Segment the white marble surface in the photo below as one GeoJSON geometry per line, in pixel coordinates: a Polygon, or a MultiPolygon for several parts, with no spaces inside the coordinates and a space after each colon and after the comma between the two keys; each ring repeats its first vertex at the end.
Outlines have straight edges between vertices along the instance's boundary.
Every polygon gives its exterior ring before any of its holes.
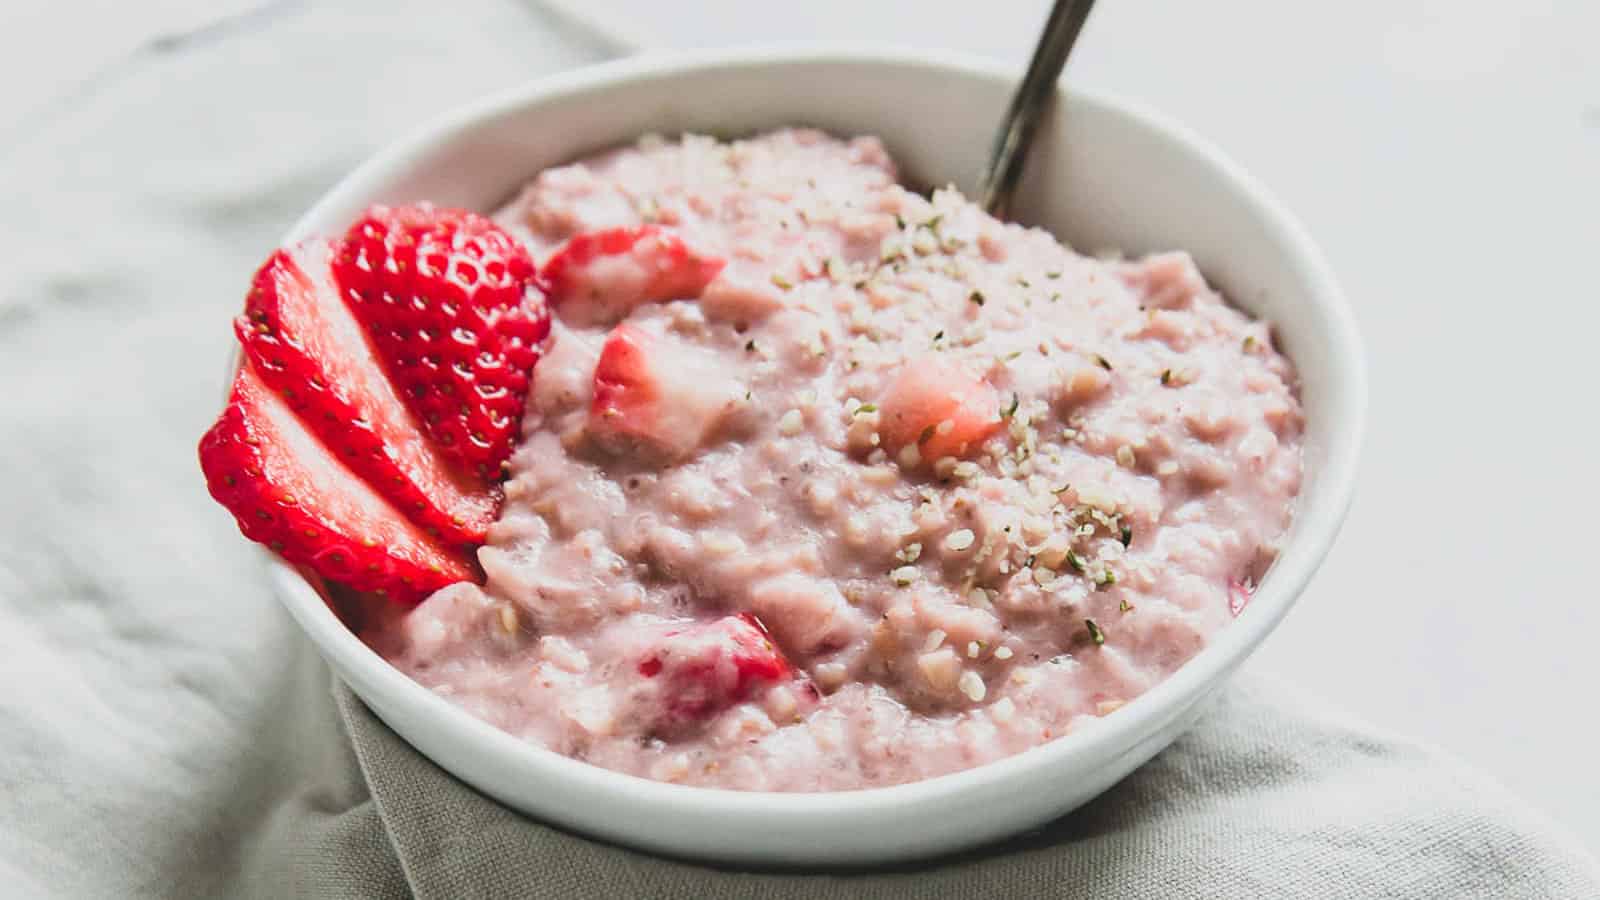
{"type": "MultiPolygon", "coordinates": [[[[1600,591],[1589,569],[1597,537],[1595,337],[1600,330],[1600,58],[1600,4],[1590,0],[1350,0],[1332,5],[1270,0],[1100,0],[1068,78],[1159,105],[1210,137],[1278,192],[1319,237],[1345,282],[1368,342],[1374,396],[1363,483],[1344,535],[1300,607],[1251,666],[1299,684],[1392,729],[1431,739],[1483,768],[1600,848],[1600,702],[1600,591]]],[[[978,5],[947,0],[811,0],[783,8],[734,0],[663,4],[642,0],[586,0],[582,5],[654,46],[710,45],[752,39],[827,37],[880,38],[971,50],[1021,61],[1047,0],[1012,0],[978,5]]],[[[31,122],[99,78],[115,78],[120,59],[151,41],[258,5],[247,0],[164,0],[136,5],[97,0],[7,0],[0,16],[0,156],[31,122]]]]}

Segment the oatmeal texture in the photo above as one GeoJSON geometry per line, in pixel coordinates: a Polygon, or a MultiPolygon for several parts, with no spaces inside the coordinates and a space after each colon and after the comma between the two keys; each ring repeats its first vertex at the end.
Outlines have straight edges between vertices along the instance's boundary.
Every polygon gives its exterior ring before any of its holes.
{"type": "MultiPolygon", "coordinates": [[[[1174,672],[1235,616],[1289,524],[1300,479],[1302,418],[1291,364],[1273,349],[1268,327],[1227,306],[1181,251],[1130,261],[1080,256],[1043,231],[999,222],[948,188],[926,197],[902,187],[880,142],[787,129],[742,141],[655,138],[541,173],[499,216],[543,260],[578,232],[654,222],[728,262],[696,299],[562,307],[532,392],[501,515],[480,555],[488,585],[454,585],[364,636],[401,670],[479,717],[523,739],[596,765],[665,781],[742,789],[817,791],[890,785],[973,767],[1088,727],[1174,672]],[[630,328],[652,364],[660,442],[617,441],[593,416],[596,359],[614,327],[630,328]],[[760,645],[762,625],[789,668],[760,668],[735,654],[712,661],[709,693],[681,693],[693,666],[661,671],[710,640],[760,645]]],[[[638,277],[621,264],[597,270],[597,292],[638,277]]]]}

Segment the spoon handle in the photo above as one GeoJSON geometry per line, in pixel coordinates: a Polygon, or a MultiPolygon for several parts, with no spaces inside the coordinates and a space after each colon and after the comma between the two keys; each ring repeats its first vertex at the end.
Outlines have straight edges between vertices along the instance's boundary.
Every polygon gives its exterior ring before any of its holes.
{"type": "Polygon", "coordinates": [[[1092,8],[1093,0],[1056,0],[1036,46],[1025,75],[1012,97],[991,150],[987,166],[980,180],[983,207],[996,217],[1005,218],[1012,194],[1022,173],[1027,153],[1040,119],[1053,92],[1069,54],[1092,8]]]}

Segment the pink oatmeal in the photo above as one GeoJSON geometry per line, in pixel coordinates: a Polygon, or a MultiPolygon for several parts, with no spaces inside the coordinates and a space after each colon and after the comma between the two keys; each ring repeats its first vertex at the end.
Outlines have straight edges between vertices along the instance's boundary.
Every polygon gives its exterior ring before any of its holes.
{"type": "Polygon", "coordinates": [[[995,221],[951,189],[925,197],[903,188],[881,143],[789,129],[739,142],[653,139],[541,173],[499,216],[543,261],[577,233],[653,222],[726,263],[694,298],[638,303],[644,273],[625,256],[587,269],[584,299],[564,302],[536,377],[502,512],[480,554],[488,585],[455,585],[363,635],[398,668],[475,715],[525,740],[600,766],[664,781],[753,790],[816,791],[891,785],[973,767],[1073,732],[1147,691],[1199,651],[1273,559],[1299,490],[1302,418],[1291,364],[1272,348],[1268,327],[1227,306],[1182,252],[1129,262],[1076,255],[1047,233],[995,221]]]}

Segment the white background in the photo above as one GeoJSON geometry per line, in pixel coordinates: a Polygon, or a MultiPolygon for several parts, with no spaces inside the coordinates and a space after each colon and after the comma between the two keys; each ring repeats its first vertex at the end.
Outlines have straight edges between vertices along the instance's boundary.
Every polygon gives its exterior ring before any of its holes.
{"type": "MultiPolygon", "coordinates": [[[[1070,81],[1154,103],[1208,136],[1272,187],[1319,237],[1345,284],[1368,342],[1373,390],[1362,485],[1344,534],[1302,604],[1252,664],[1396,730],[1430,739],[1487,770],[1600,848],[1600,529],[1596,529],[1600,375],[1600,4],[1593,0],[1346,0],[1314,3],[1289,0],[1100,0],[1067,75],[1070,81]]],[[[1022,62],[1048,0],[807,0],[803,2],[584,0],[578,5],[651,46],[705,46],[751,39],[818,38],[887,39],[974,51],[1022,62]]],[[[120,59],[150,39],[258,5],[250,0],[162,0],[141,4],[94,0],[6,0],[0,15],[0,161],[6,139],[100,79],[116,78],[120,59]]]]}

